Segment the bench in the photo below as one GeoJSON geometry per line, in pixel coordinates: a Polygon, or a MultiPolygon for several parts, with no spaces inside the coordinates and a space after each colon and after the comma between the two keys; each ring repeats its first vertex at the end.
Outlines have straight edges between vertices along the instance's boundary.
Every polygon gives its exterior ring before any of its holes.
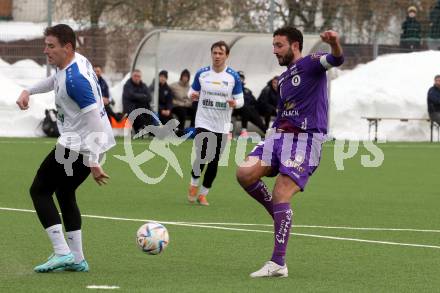
{"type": "Polygon", "coordinates": [[[363,116],[360,118],[368,120],[369,128],[368,136],[370,139],[371,129],[373,126],[374,128],[374,141],[377,141],[377,137],[378,127],[379,121],[386,120],[391,120],[404,122],[413,121],[425,121],[430,123],[430,141],[433,142],[433,138],[434,128],[437,132],[437,141],[439,141],[440,127],[440,125],[434,121],[428,118],[409,118],[387,117],[365,117],[363,116]]]}

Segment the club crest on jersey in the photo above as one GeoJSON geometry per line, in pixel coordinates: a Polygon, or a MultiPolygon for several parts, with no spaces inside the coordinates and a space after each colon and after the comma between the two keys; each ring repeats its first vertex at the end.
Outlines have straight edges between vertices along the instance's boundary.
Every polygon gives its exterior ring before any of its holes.
{"type": "Polygon", "coordinates": [[[292,78],[292,85],[295,86],[299,86],[301,82],[301,79],[299,75],[294,75],[292,78]]]}

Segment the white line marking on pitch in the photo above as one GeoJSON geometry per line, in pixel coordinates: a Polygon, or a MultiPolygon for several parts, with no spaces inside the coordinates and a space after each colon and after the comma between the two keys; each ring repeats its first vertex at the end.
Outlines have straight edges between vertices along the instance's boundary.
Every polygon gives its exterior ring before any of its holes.
{"type": "MultiPolygon", "coordinates": [[[[294,228],[310,228],[329,229],[352,230],[376,231],[396,231],[419,232],[440,233],[440,230],[421,229],[401,228],[389,228],[367,227],[357,227],[335,226],[331,226],[309,225],[293,225],[294,228]]],[[[269,227],[273,227],[273,224],[265,224],[243,223],[238,223],[216,222],[178,222],[181,223],[197,224],[204,225],[214,225],[237,226],[254,226],[269,227]]]]}
{"type": "MultiPolygon", "coordinates": [[[[294,228],[310,228],[344,230],[376,231],[396,231],[411,232],[434,233],[440,233],[440,230],[428,229],[397,228],[390,228],[368,227],[357,227],[335,226],[306,225],[293,225],[294,228]]],[[[220,222],[176,222],[156,221],[165,224],[184,225],[182,224],[195,225],[212,225],[235,226],[250,226],[269,227],[273,227],[273,224],[240,223],[220,222]]],[[[114,220],[131,221],[151,221],[156,222],[155,220],[135,219],[129,219],[113,217],[105,217],[93,215],[83,215],[84,217],[95,218],[110,219],[114,220]]],[[[0,207],[0,210],[5,210],[27,212],[35,212],[34,210],[20,209],[8,208],[0,207]]]]}
{"type": "Polygon", "coordinates": [[[90,289],[106,289],[110,290],[119,289],[121,288],[119,286],[115,286],[101,285],[90,285],[85,288],[90,289]]]}
{"type": "MultiPolygon", "coordinates": [[[[227,227],[198,224],[182,222],[176,222],[158,221],[146,219],[132,219],[128,218],[112,217],[92,215],[82,215],[82,217],[89,218],[103,219],[123,221],[146,222],[152,221],[157,222],[164,224],[180,226],[193,227],[221,230],[234,231],[248,232],[265,233],[273,233],[273,231],[259,230],[251,229],[233,228],[227,227]]],[[[323,235],[309,234],[300,233],[292,232],[291,235],[335,240],[360,242],[380,244],[400,246],[418,247],[425,248],[429,248],[440,249],[440,246],[433,245],[417,244],[396,242],[384,241],[362,239],[354,238],[350,238],[330,236],[323,235]]],[[[0,206],[0,210],[12,211],[29,212],[35,213],[35,210],[9,208],[1,207],[0,206]]]]}

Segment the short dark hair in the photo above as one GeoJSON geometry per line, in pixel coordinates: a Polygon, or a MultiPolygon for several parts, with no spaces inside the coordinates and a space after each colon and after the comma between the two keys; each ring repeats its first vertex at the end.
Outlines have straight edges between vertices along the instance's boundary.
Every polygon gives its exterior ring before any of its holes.
{"type": "Polygon", "coordinates": [[[212,52],[214,48],[218,48],[222,49],[222,47],[224,47],[226,52],[226,55],[229,55],[230,49],[228,44],[224,41],[219,41],[212,44],[211,48],[211,52],[212,52]]]}
{"type": "Polygon", "coordinates": [[[277,29],[273,34],[273,37],[278,36],[286,36],[289,42],[290,45],[294,42],[298,42],[299,44],[299,48],[300,52],[302,51],[303,47],[303,35],[300,30],[294,27],[288,26],[277,29]]]}
{"type": "Polygon", "coordinates": [[[434,78],[435,80],[439,78],[440,78],[440,74],[436,75],[434,78]]]}
{"type": "Polygon", "coordinates": [[[159,76],[163,76],[168,79],[168,71],[164,70],[162,70],[159,72],[159,76]]]}
{"type": "Polygon", "coordinates": [[[69,43],[72,45],[73,50],[76,50],[76,37],[75,33],[71,27],[65,24],[59,24],[51,27],[47,27],[44,32],[45,37],[49,36],[53,36],[57,38],[61,45],[64,46],[69,43]]]}

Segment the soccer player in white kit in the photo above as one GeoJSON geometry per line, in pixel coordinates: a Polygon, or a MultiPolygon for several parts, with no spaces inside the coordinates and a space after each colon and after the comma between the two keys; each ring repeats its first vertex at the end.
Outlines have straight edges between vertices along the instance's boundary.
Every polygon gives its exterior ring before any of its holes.
{"type": "Polygon", "coordinates": [[[211,47],[212,66],[204,67],[198,70],[188,94],[194,101],[198,101],[198,106],[195,119],[196,137],[194,141],[194,145],[196,150],[196,159],[193,163],[188,198],[189,203],[193,203],[197,200],[201,205],[208,206],[209,204],[206,197],[216,176],[217,172],[219,159],[223,149],[227,141],[227,136],[230,130],[232,109],[242,107],[244,103],[242,85],[238,73],[225,64],[229,54],[229,46],[223,41],[215,42],[211,47]],[[207,170],[206,170],[201,188],[198,191],[199,179],[204,168],[207,163],[207,170]]]}
{"type": "Polygon", "coordinates": [[[44,52],[47,56],[49,63],[56,66],[56,74],[24,90],[17,101],[19,108],[23,110],[29,109],[29,96],[34,94],[55,91],[55,102],[57,110],[57,123],[60,133],[56,146],[43,161],[35,177],[30,190],[30,194],[39,219],[46,231],[52,244],[54,252],[46,262],[34,268],[35,272],[69,271],[86,272],[90,269],[83,255],[81,229],[81,215],[76,202],[75,189],[92,173],[94,179],[99,185],[104,184],[109,177],[100,166],[99,160],[105,152],[115,145],[113,134],[104,106],[97,78],[89,61],[83,56],[75,52],[76,44],[76,37],[74,32],[68,25],[61,24],[46,28],[44,33],[45,39],[45,47],[44,52]],[[55,192],[61,210],[67,238],[67,243],[64,236],[59,214],[52,196],[55,192]]]}

